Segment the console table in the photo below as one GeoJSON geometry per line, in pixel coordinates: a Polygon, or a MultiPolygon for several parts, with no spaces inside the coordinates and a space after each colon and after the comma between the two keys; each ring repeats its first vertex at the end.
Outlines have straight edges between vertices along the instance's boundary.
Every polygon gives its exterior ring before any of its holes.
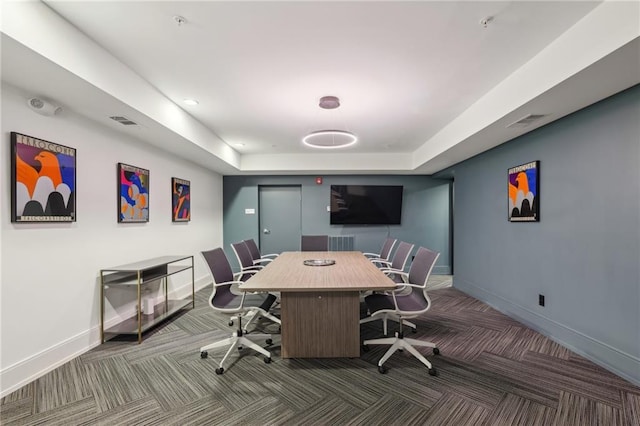
{"type": "Polygon", "coordinates": [[[162,321],[190,305],[195,309],[194,260],[193,256],[163,256],[100,270],[100,332],[101,342],[105,343],[105,334],[129,334],[138,336],[138,343],[142,343],[142,333],[162,321]],[[136,314],[107,329],[104,328],[105,299],[105,290],[117,286],[135,286],[137,290],[136,314]],[[169,299],[169,289],[168,276],[187,271],[191,271],[191,283],[192,291],[191,298],[179,299],[169,299]],[[164,291],[164,299],[155,305],[152,314],[146,315],[142,313],[141,296],[144,286],[160,280],[164,291]]]}

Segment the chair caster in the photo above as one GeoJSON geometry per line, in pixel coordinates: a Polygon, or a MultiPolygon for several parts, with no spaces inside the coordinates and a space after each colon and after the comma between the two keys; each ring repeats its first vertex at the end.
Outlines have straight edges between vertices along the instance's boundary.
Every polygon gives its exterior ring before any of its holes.
{"type": "Polygon", "coordinates": [[[208,353],[207,351],[203,351],[200,353],[200,357],[203,359],[206,359],[208,357],[208,353]]]}
{"type": "Polygon", "coordinates": [[[379,373],[384,374],[388,373],[387,372],[387,368],[382,365],[381,365],[377,367],[379,368],[378,369],[379,373]]]}
{"type": "Polygon", "coordinates": [[[273,342],[272,339],[266,339],[266,344],[268,345],[272,345],[273,342]]]}
{"type": "Polygon", "coordinates": [[[231,319],[228,323],[229,326],[233,326],[234,325],[234,321],[232,320],[231,319]]]}
{"type": "Polygon", "coordinates": [[[435,347],[433,349],[433,354],[435,355],[439,355],[440,353],[440,352],[439,348],[435,347]]]}
{"type": "Polygon", "coordinates": [[[370,349],[368,345],[364,345],[363,343],[362,347],[362,351],[365,352],[369,352],[370,350],[370,349]]]}
{"type": "Polygon", "coordinates": [[[218,375],[222,375],[224,371],[224,368],[220,367],[215,370],[215,373],[218,375]]]}
{"type": "Polygon", "coordinates": [[[271,363],[271,357],[264,357],[264,362],[267,364],[271,363]]]}
{"type": "Polygon", "coordinates": [[[428,371],[430,376],[436,376],[437,374],[437,372],[435,368],[430,368],[428,371]]]}
{"type": "Polygon", "coordinates": [[[237,349],[239,351],[241,351],[243,348],[243,346],[238,346],[237,349]]]}

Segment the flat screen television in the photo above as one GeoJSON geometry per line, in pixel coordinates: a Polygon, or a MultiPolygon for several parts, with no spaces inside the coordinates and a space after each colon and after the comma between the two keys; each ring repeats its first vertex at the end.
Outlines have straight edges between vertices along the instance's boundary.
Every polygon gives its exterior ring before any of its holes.
{"type": "Polygon", "coordinates": [[[403,186],[359,185],[331,185],[330,212],[330,224],[335,225],[401,225],[403,186]]]}

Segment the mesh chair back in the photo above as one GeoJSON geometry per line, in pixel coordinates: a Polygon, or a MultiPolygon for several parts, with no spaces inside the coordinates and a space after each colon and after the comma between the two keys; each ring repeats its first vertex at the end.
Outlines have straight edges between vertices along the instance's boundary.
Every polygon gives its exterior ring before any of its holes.
{"type": "Polygon", "coordinates": [[[391,252],[397,241],[397,239],[391,238],[387,238],[384,243],[380,252],[380,258],[384,260],[389,260],[389,259],[391,252]]]}
{"type": "Polygon", "coordinates": [[[301,240],[301,251],[328,251],[328,235],[302,235],[301,240]]]}
{"type": "Polygon", "coordinates": [[[403,271],[405,267],[407,260],[413,249],[415,245],[405,242],[401,241],[399,244],[397,249],[395,253],[391,264],[391,268],[401,271],[403,271]]]}
{"type": "Polygon", "coordinates": [[[427,281],[440,254],[420,246],[412,262],[409,273],[408,282],[417,285],[421,287],[411,287],[411,293],[397,298],[398,307],[398,311],[405,315],[422,313],[428,310],[430,306],[430,300],[426,291],[427,281]]]}
{"type": "MultiPolygon", "coordinates": [[[[228,260],[222,248],[218,248],[208,251],[204,251],[201,253],[208,267],[211,275],[215,284],[219,284],[232,281],[234,280],[234,276],[228,260]]],[[[218,309],[232,309],[240,306],[240,298],[231,292],[231,285],[222,286],[216,287],[214,284],[214,289],[210,301],[211,306],[218,309]]]]}
{"type": "Polygon", "coordinates": [[[231,245],[234,252],[238,260],[239,264],[243,270],[254,266],[253,258],[250,252],[248,247],[243,240],[242,242],[232,243],[231,245]]]}
{"type": "Polygon", "coordinates": [[[259,249],[254,239],[248,239],[243,241],[246,245],[250,253],[253,260],[258,260],[261,258],[261,254],[259,249]]]}
{"type": "Polygon", "coordinates": [[[439,253],[430,250],[420,246],[413,260],[409,271],[408,278],[409,283],[417,285],[421,285],[426,288],[427,282],[438,257],[439,257],[439,253]]]}

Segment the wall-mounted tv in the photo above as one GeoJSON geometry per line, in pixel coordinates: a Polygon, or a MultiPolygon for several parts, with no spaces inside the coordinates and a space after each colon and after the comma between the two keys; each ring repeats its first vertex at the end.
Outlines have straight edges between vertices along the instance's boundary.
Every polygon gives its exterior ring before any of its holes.
{"type": "Polygon", "coordinates": [[[330,224],[335,225],[401,225],[403,186],[359,185],[331,185],[330,210],[330,224]]]}

